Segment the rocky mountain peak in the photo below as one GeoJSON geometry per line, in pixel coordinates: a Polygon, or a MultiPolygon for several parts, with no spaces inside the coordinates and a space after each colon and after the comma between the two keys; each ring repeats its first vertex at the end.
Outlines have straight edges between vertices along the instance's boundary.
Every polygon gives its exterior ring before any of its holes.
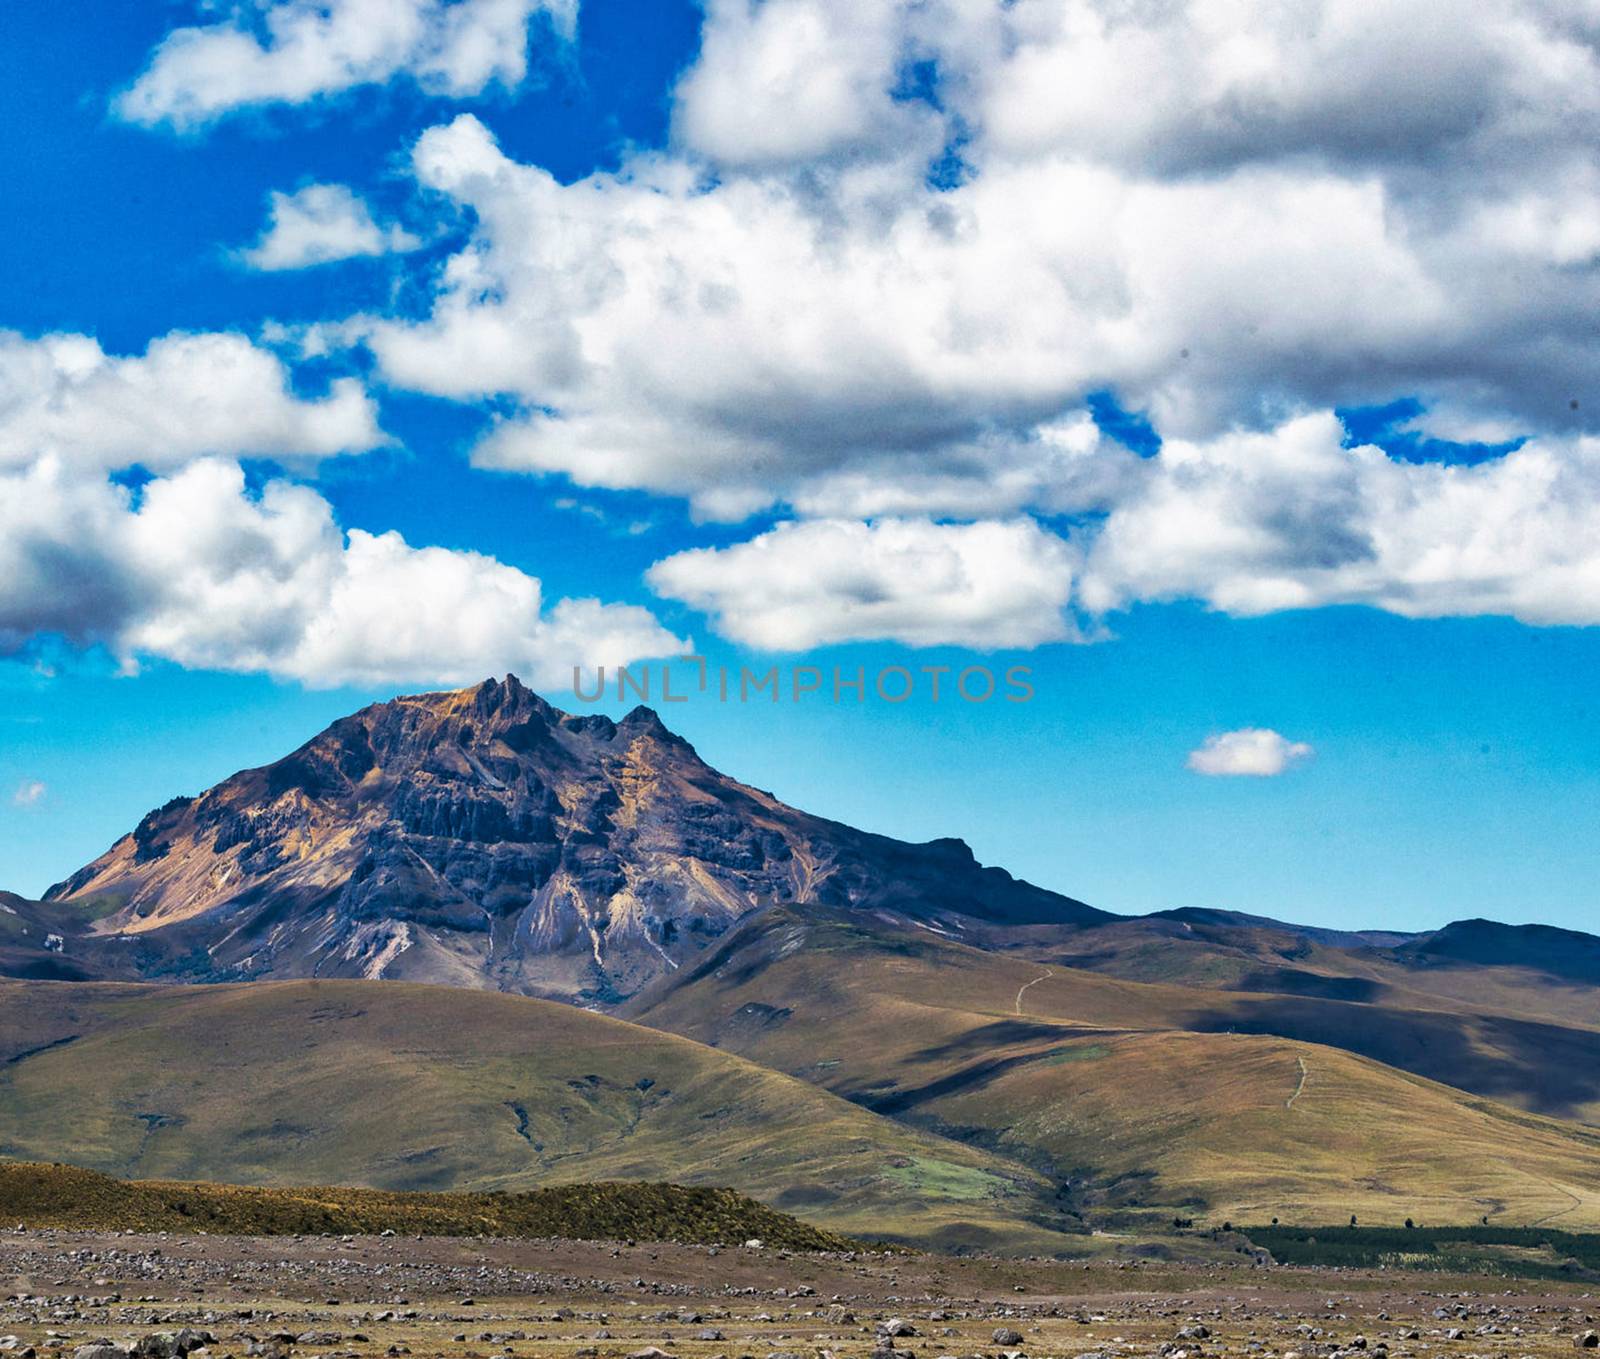
{"type": "Polygon", "coordinates": [[[563,713],[509,674],[464,689],[399,697],[342,718],[294,752],[263,768],[242,771],[194,798],[178,797],[152,812],[109,851],[49,893],[94,908],[100,932],[134,941],[144,974],[220,978],[303,976],[402,977],[547,994],[606,1006],[691,959],[743,917],[776,904],[891,911],[929,922],[1071,920],[1100,914],[981,866],[959,839],[909,845],[811,816],[713,770],[647,706],[621,718],[563,713]]]}

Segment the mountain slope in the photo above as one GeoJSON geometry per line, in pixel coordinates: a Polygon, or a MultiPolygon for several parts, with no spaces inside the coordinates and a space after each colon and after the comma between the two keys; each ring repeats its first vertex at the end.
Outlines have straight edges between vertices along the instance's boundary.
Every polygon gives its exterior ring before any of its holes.
{"type": "Polygon", "coordinates": [[[97,917],[87,948],[113,935],[132,941],[118,958],[139,975],[204,980],[329,976],[410,979],[613,1003],[695,956],[744,914],[782,900],[897,912],[935,921],[965,916],[996,922],[1094,922],[1106,914],[979,866],[959,840],[909,845],[804,814],[710,769],[647,708],[622,720],[564,715],[510,677],[464,690],[395,699],[344,718],[282,761],[236,775],[196,798],[177,798],[147,816],[111,850],[46,894],[97,917]]]}
{"type": "Polygon", "coordinates": [[[265,1185],[350,1184],[397,1190],[492,1190],[613,1179],[727,1186],[851,1235],[951,1244],[978,1241],[1060,1249],[1048,1182],[1012,1161],[906,1128],[801,1082],[683,1039],[563,1005],[519,997],[409,985],[337,981],[182,987],[0,982],[0,1157],[68,1162],[122,1177],[232,1181],[265,1185]]]}
{"type": "MultiPolygon", "coordinates": [[[[1091,1211],[1328,1221],[1356,1212],[1373,1220],[1538,1221],[1561,1211],[1563,1223],[1600,1223],[1600,1131],[1531,1114],[1320,1043],[1279,1035],[1283,998],[1129,981],[982,951],[951,940],[826,913],[774,911],[743,925],[697,967],[656,984],[627,1007],[631,1017],[734,1051],[826,1087],[882,1114],[1018,1158],[1071,1185],[1072,1203],[1091,1211]]],[[[1300,1029],[1370,1043],[1359,1026],[1421,1035],[1406,1054],[1420,1063],[1472,1045],[1459,1016],[1393,1014],[1347,1003],[1301,1000],[1300,1029]]],[[[1568,1094],[1591,1090],[1600,1034],[1588,1033],[1588,1062],[1576,1064],[1568,1094]]],[[[1521,1062],[1477,1054],[1492,1081],[1521,1072],[1521,1062]]]]}

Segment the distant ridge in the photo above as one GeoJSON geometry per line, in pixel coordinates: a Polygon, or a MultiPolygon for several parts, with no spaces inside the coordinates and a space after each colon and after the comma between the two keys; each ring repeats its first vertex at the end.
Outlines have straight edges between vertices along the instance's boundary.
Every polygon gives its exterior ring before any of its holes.
{"type": "Polygon", "coordinates": [[[1398,955],[1419,966],[1465,965],[1522,967],[1541,971],[1560,979],[1592,985],[1600,983],[1600,938],[1579,932],[1541,924],[1509,925],[1478,918],[1451,923],[1438,931],[1414,938],[1398,951],[1398,955]]]}
{"type": "Polygon", "coordinates": [[[1146,919],[1165,919],[1187,924],[1200,924],[1225,927],[1240,926],[1263,928],[1280,931],[1337,947],[1352,948],[1392,948],[1418,938],[1418,933],[1380,930],[1344,930],[1300,925],[1268,917],[1217,908],[1183,907],[1153,912],[1146,919]]]}

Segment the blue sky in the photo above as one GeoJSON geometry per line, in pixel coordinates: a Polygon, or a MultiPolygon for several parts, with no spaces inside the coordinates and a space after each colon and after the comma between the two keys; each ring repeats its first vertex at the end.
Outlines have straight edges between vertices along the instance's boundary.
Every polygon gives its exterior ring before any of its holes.
{"type": "Polygon", "coordinates": [[[0,700],[0,887],[36,893],[101,850],[152,805],[283,753],[361,702],[516,668],[563,707],[571,664],[660,658],[690,639],[714,664],[1031,666],[1031,704],[683,704],[667,715],[713,764],[811,810],[909,838],[961,834],[985,860],[1115,911],[1215,905],[1323,924],[1423,928],[1467,915],[1591,925],[1600,764],[1592,680],[1600,655],[1600,456],[1589,437],[1597,167],[1573,55],[1595,57],[1576,10],[1503,1],[1463,32],[1429,29],[1424,6],[1393,0],[1390,36],[1422,32],[1409,93],[1374,127],[1363,102],[1392,78],[1385,53],[1320,27],[1264,24],[1272,97],[1186,5],[1140,34],[1109,22],[1092,42],[1034,5],[614,0],[492,6],[477,0],[385,0],[392,41],[341,0],[328,27],[298,0],[240,6],[12,6],[0,13],[0,183],[0,700]],[[263,269],[274,193],[312,214],[311,186],[339,186],[340,220],[280,219],[278,268],[263,269]],[[1533,22],[1538,40],[1508,57],[1490,31],[1501,19],[1533,22]],[[1119,42],[1195,65],[1115,63],[1119,42]],[[1271,734],[1260,768],[1227,733],[1271,734]],[[1115,80],[1143,81],[1137,114],[1115,80]]]}

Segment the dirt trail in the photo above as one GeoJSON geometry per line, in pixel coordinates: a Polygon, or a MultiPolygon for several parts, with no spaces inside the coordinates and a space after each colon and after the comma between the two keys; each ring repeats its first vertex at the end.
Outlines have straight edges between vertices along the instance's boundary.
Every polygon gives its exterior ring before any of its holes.
{"type": "Polygon", "coordinates": [[[1547,1182],[1551,1188],[1572,1201],[1569,1206],[1544,1216],[1532,1222],[1530,1226],[1540,1226],[1584,1206],[1582,1199],[1552,1182],[1547,1182]]]}
{"type": "Polygon", "coordinates": [[[1015,1012],[1019,1015],[1023,1014],[1022,1003],[1024,993],[1033,986],[1053,975],[1052,971],[1047,968],[1040,976],[1022,985],[1017,992],[1015,1004],[1015,1012]]]}
{"type": "Polygon", "coordinates": [[[1286,1109],[1292,1110],[1295,1103],[1305,1088],[1308,1074],[1308,1070],[1303,1057],[1297,1055],[1296,1059],[1299,1070],[1299,1079],[1295,1090],[1286,1102],[1286,1109]]]}

